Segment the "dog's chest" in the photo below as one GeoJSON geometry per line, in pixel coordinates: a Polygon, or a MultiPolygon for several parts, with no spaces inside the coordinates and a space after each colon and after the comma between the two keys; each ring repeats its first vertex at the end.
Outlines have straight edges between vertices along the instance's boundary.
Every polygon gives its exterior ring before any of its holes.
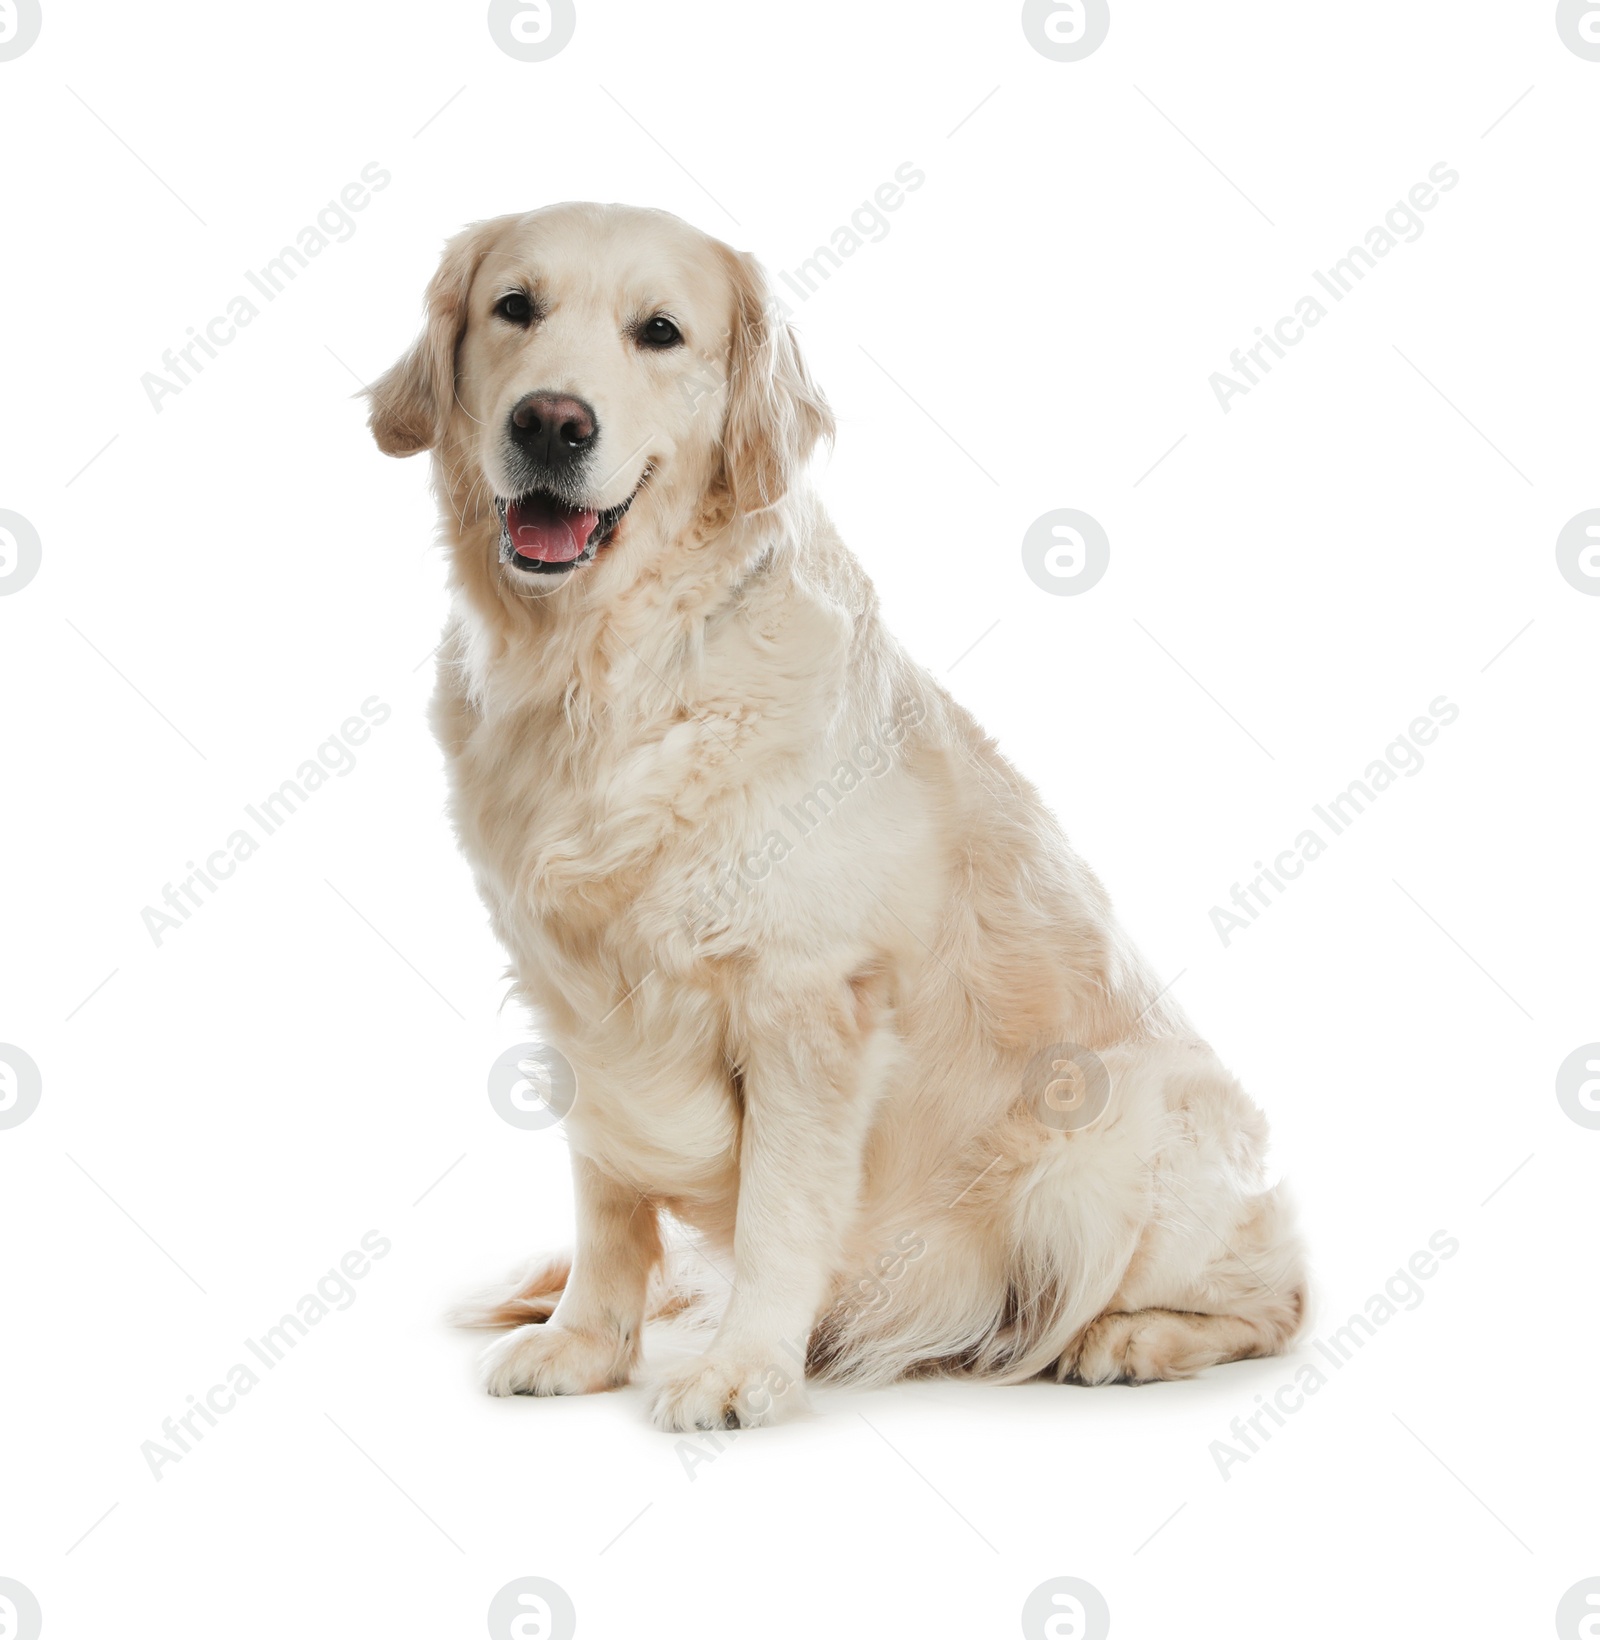
{"type": "Polygon", "coordinates": [[[694,792],[703,771],[697,736],[677,722],[638,723],[597,743],[583,739],[558,717],[531,713],[516,721],[480,719],[452,741],[439,724],[448,755],[456,826],[497,931],[530,995],[550,1012],[547,1025],[577,1069],[583,1104],[570,1125],[575,1141],[604,1151],[608,1166],[643,1187],[686,1200],[717,1198],[732,1158],[737,1126],[727,1065],[721,1054],[722,1016],[716,999],[697,985],[672,990],[656,969],[663,920],[686,900],[684,850],[696,835],[694,792]]]}
{"type": "Polygon", "coordinates": [[[707,778],[719,747],[700,723],[665,717],[628,719],[576,730],[555,707],[467,720],[467,732],[453,743],[442,735],[450,764],[453,812],[460,839],[504,935],[520,946],[534,925],[559,930],[570,940],[605,931],[614,939],[640,909],[662,896],[706,817],[707,778]]]}

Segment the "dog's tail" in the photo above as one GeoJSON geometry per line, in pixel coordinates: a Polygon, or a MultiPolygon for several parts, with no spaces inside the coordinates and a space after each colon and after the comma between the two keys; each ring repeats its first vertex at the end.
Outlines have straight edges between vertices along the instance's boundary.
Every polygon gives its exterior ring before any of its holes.
{"type": "MultiPolygon", "coordinates": [[[[674,1331],[693,1335],[713,1328],[732,1281],[713,1254],[695,1238],[686,1237],[669,1244],[651,1280],[646,1309],[646,1320],[658,1323],[675,1323],[674,1331]]],[[[571,1276],[572,1253],[565,1251],[536,1259],[512,1280],[466,1301],[449,1314],[450,1323],[466,1329],[502,1331],[550,1320],[571,1276]]]]}
{"type": "Polygon", "coordinates": [[[506,1330],[530,1323],[547,1321],[553,1312],[570,1276],[572,1263],[571,1253],[563,1252],[536,1260],[512,1284],[493,1289],[465,1302],[450,1314],[449,1320],[458,1327],[483,1330],[506,1330]]]}

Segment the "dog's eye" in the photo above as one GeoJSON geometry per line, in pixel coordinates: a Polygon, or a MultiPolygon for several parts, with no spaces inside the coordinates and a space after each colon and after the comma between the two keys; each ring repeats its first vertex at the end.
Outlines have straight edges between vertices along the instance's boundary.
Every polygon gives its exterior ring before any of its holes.
{"type": "Polygon", "coordinates": [[[496,303],[494,311],[497,316],[519,326],[526,327],[532,322],[534,310],[530,300],[523,292],[513,292],[504,296],[496,303]]]}
{"type": "Polygon", "coordinates": [[[658,315],[645,322],[638,330],[637,337],[641,345],[654,349],[665,349],[679,346],[683,341],[682,333],[668,317],[658,315]]]}

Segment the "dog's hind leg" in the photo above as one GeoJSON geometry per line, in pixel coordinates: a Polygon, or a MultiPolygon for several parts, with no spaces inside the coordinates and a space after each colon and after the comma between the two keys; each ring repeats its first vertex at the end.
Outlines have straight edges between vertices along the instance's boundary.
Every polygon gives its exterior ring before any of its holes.
{"type": "Polygon", "coordinates": [[[1060,1362],[1057,1375],[1092,1384],[1186,1378],[1223,1362],[1277,1354],[1286,1348],[1304,1323],[1307,1310],[1306,1280],[1291,1213],[1280,1188],[1242,1202],[1237,1217],[1198,1230],[1213,1241],[1215,1255],[1187,1274],[1175,1268],[1167,1226],[1153,1223],[1126,1280],[1108,1308],[1079,1337],[1060,1362]]]}
{"type": "Polygon", "coordinates": [[[1306,1321],[1308,1305],[1303,1251],[1285,1188],[1265,1188],[1266,1123],[1239,1085],[1203,1043],[1169,1040],[1106,1050],[1104,1059],[1124,1098],[1155,1116],[1160,1127],[1147,1131],[1136,1150],[1148,1206],[1137,1244],[1109,1303],[1069,1344],[1056,1363],[1056,1375],[1088,1383],[1137,1382],[1188,1377],[1222,1362],[1280,1353],[1306,1321]]]}

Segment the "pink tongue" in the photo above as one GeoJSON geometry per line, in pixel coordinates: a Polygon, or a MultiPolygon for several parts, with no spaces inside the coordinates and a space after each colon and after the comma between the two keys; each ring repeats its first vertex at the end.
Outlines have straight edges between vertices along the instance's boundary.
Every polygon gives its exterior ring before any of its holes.
{"type": "Polygon", "coordinates": [[[551,498],[536,496],[510,503],[507,513],[507,521],[514,550],[523,557],[544,562],[560,563],[572,561],[580,556],[598,522],[598,512],[569,510],[551,498]]]}

